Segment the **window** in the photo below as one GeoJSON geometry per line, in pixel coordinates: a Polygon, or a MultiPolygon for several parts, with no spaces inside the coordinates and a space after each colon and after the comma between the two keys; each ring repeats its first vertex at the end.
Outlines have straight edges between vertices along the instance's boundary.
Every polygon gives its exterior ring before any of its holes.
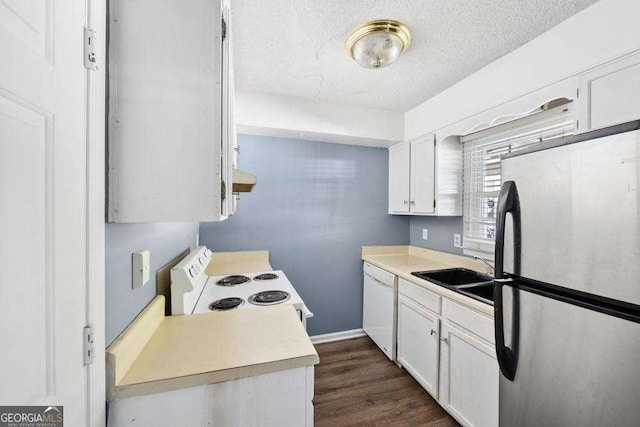
{"type": "Polygon", "coordinates": [[[469,255],[475,255],[487,258],[493,258],[496,226],[497,203],[501,185],[501,156],[551,140],[573,134],[573,118],[571,101],[567,101],[562,105],[480,131],[462,137],[464,162],[464,177],[463,181],[464,191],[463,207],[464,237],[464,252],[469,255]]]}

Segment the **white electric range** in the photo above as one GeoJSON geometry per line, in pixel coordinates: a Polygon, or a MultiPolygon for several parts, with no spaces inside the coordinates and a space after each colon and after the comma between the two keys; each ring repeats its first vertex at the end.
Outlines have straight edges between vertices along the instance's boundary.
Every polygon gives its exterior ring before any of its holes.
{"type": "Polygon", "coordinates": [[[207,276],[205,270],[211,259],[212,252],[203,246],[195,249],[171,270],[171,310],[173,315],[204,313],[214,311],[224,311],[238,309],[253,309],[278,304],[291,304],[296,309],[305,328],[307,319],[313,316],[286,276],[283,271],[252,272],[223,276],[207,276]]]}

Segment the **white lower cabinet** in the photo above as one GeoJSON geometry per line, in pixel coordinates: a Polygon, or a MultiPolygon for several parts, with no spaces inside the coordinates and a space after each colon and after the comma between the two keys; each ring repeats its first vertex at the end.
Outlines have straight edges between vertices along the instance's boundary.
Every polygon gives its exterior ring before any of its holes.
{"type": "Polygon", "coordinates": [[[498,393],[499,371],[493,343],[493,319],[400,278],[398,284],[397,361],[453,416],[463,425],[477,427],[498,427],[498,411],[499,397],[498,393]]]}
{"type": "Polygon", "coordinates": [[[240,426],[278,427],[283,426],[299,426],[312,427],[314,420],[313,398],[314,394],[314,366],[308,366],[216,383],[118,399],[110,401],[107,427],[152,426],[156,427],[199,426],[233,427],[240,426]]]}
{"type": "Polygon", "coordinates": [[[439,327],[440,321],[437,315],[432,314],[407,298],[400,294],[398,302],[398,362],[432,395],[436,398],[438,397],[438,389],[439,327]]]}
{"type": "Polygon", "coordinates": [[[484,426],[498,426],[498,393],[499,371],[494,348],[451,325],[443,323],[441,328],[439,400],[441,405],[464,425],[483,427],[484,426]]]}

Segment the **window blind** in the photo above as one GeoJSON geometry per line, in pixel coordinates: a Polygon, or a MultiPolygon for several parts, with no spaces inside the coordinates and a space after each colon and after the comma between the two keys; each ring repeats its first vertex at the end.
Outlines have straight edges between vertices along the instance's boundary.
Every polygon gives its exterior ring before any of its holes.
{"type": "Polygon", "coordinates": [[[572,134],[574,127],[572,104],[563,105],[489,128],[462,137],[464,162],[463,181],[463,204],[464,242],[463,249],[466,254],[480,256],[491,259],[493,257],[496,226],[497,203],[501,185],[501,156],[545,142],[572,134]]]}

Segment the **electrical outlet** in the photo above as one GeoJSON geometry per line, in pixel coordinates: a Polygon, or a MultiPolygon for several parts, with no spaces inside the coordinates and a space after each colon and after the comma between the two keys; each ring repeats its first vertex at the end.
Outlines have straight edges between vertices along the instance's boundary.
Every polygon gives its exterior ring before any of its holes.
{"type": "Polygon", "coordinates": [[[133,289],[137,289],[142,287],[149,281],[150,271],[150,254],[148,250],[140,250],[132,253],[132,285],[133,289]]]}
{"type": "Polygon", "coordinates": [[[424,240],[428,240],[428,229],[424,228],[426,229],[422,229],[422,239],[424,240]]]}
{"type": "Polygon", "coordinates": [[[455,235],[454,233],[453,243],[455,248],[461,248],[462,246],[462,242],[461,235],[457,233],[455,235]]]}

